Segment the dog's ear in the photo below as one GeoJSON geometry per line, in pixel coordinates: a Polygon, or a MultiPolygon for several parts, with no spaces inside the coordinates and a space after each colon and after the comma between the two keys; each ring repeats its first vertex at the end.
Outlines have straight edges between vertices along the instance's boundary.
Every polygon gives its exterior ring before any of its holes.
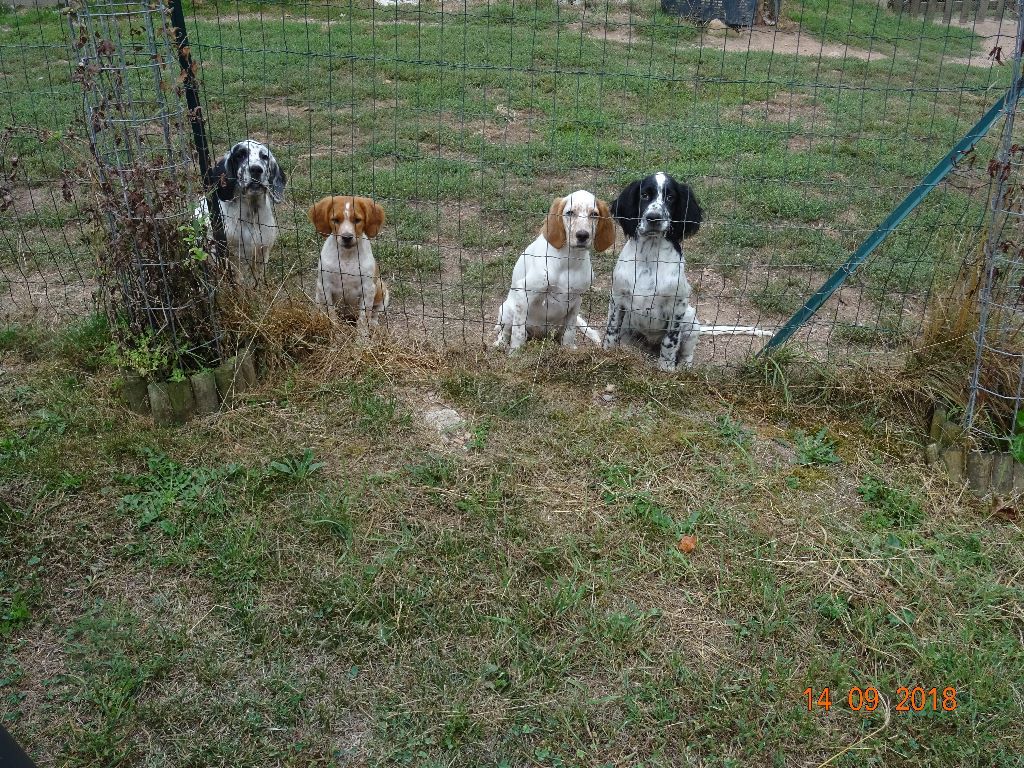
{"type": "Polygon", "coordinates": [[[331,214],[333,207],[334,198],[330,196],[323,198],[312,206],[308,213],[309,218],[318,233],[323,236],[330,236],[332,233],[331,220],[331,214]]]}
{"type": "Polygon", "coordinates": [[[272,153],[269,153],[269,192],[274,203],[282,203],[286,182],[286,176],[283,170],[272,153]]]}
{"type": "Polygon", "coordinates": [[[599,252],[604,251],[610,248],[614,245],[615,235],[614,225],[608,205],[605,201],[597,200],[597,206],[599,214],[594,242],[594,249],[599,252]]]}
{"type": "Polygon", "coordinates": [[[227,202],[234,199],[236,190],[236,174],[230,168],[231,152],[223,156],[213,168],[208,170],[205,182],[207,188],[215,190],[218,198],[223,201],[227,202]]]}
{"type": "Polygon", "coordinates": [[[703,210],[692,188],[687,184],[676,182],[677,189],[673,200],[672,215],[674,239],[679,240],[696,234],[703,220],[703,210]]]}
{"type": "Polygon", "coordinates": [[[555,250],[564,248],[567,242],[563,213],[565,202],[565,197],[554,198],[542,228],[542,235],[555,250]]]}
{"type": "Polygon", "coordinates": [[[628,185],[610,205],[610,210],[613,217],[620,226],[627,238],[635,237],[640,215],[640,193],[641,181],[637,180],[628,185]]]}
{"type": "Polygon", "coordinates": [[[368,238],[372,238],[376,237],[386,220],[385,212],[381,206],[371,199],[362,197],[357,199],[357,205],[361,207],[364,220],[363,228],[364,233],[368,238]]]}

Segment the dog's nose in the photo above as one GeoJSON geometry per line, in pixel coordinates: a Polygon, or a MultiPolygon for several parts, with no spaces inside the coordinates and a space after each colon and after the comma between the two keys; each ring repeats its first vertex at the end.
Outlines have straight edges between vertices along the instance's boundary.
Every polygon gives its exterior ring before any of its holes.
{"type": "Polygon", "coordinates": [[[355,238],[353,234],[346,233],[341,235],[342,241],[347,245],[351,245],[355,238]]]}
{"type": "Polygon", "coordinates": [[[644,218],[646,218],[649,222],[654,223],[659,223],[664,220],[664,216],[659,212],[652,212],[645,214],[644,218]]]}
{"type": "Polygon", "coordinates": [[[249,167],[249,171],[250,175],[255,179],[260,179],[264,171],[263,166],[254,165],[249,167]]]}
{"type": "Polygon", "coordinates": [[[585,230],[581,230],[576,232],[576,237],[579,242],[586,242],[590,237],[589,231],[585,230]]]}

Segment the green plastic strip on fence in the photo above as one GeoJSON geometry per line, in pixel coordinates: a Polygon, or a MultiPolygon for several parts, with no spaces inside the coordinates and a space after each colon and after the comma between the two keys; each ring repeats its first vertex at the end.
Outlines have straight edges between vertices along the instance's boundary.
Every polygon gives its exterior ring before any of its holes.
{"type": "Polygon", "coordinates": [[[767,343],[762,353],[784,343],[815,314],[818,310],[867,258],[923,200],[931,190],[943,180],[961,158],[973,150],[974,146],[982,139],[1006,107],[1014,108],[1019,94],[1024,87],[1024,77],[1021,77],[997,103],[993,105],[975,125],[871,234],[856,251],[808,300],[767,343]]]}

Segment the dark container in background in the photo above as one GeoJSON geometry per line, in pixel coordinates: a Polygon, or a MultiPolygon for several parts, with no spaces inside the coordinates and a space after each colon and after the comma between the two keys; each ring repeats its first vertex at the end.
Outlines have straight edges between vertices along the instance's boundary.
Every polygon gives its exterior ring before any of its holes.
{"type": "Polygon", "coordinates": [[[706,23],[714,19],[720,19],[728,25],[735,27],[749,27],[753,25],[757,9],[757,0],[661,0],[662,9],[668,13],[706,23]]]}

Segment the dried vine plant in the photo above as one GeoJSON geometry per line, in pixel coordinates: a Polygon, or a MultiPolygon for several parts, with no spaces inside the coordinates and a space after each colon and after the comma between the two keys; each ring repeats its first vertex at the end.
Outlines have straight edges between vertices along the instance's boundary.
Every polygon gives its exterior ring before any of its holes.
{"type": "Polygon", "coordinates": [[[160,3],[91,2],[73,7],[69,14],[73,45],[79,58],[74,77],[84,90],[85,125],[92,160],[86,173],[92,193],[93,213],[106,238],[98,254],[98,273],[120,364],[155,379],[179,375],[219,362],[221,339],[214,293],[214,268],[205,246],[205,227],[195,220],[194,207],[202,188],[189,129],[181,73],[177,63],[168,8],[160,3]]]}

